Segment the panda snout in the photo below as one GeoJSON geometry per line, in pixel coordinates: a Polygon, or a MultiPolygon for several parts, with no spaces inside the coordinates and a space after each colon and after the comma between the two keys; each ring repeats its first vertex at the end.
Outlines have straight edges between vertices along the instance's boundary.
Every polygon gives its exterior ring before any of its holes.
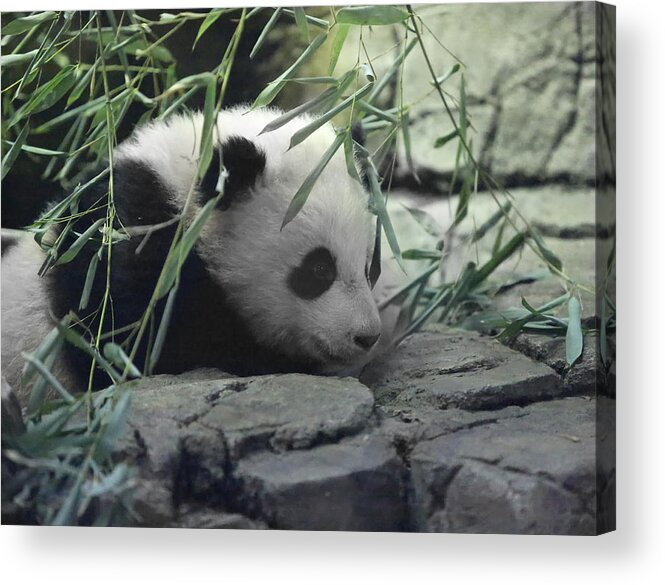
{"type": "Polygon", "coordinates": [[[357,346],[366,351],[368,351],[375,345],[379,338],[381,334],[377,334],[373,335],[358,335],[354,336],[354,341],[357,346]]]}

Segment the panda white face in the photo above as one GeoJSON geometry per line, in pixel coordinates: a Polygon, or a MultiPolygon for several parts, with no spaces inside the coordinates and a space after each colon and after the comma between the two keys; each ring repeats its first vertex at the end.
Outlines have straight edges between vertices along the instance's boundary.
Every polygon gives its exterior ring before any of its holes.
{"type": "Polygon", "coordinates": [[[206,225],[199,244],[212,274],[223,286],[240,313],[245,317],[257,339],[291,357],[312,362],[320,373],[340,373],[363,361],[379,339],[381,323],[368,278],[374,243],[374,221],[367,209],[367,193],[347,173],[343,151],[338,152],[323,172],[300,213],[282,229],[282,221],[292,197],[334,139],[332,129],[326,127],[318,131],[298,147],[288,150],[288,140],[296,129],[290,123],[281,131],[249,139],[229,137],[235,152],[242,151],[246,164],[244,170],[230,151],[224,150],[224,163],[230,174],[228,185],[232,184],[235,165],[236,177],[249,176],[251,168],[259,171],[253,181],[239,197],[230,198],[206,225]]]}
{"type": "MultiPolygon", "coordinates": [[[[295,347],[321,363],[323,371],[336,372],[363,360],[379,339],[381,325],[377,308],[371,293],[369,278],[369,258],[359,253],[355,262],[351,262],[352,258],[344,255],[348,250],[343,251],[340,262],[335,253],[325,246],[317,246],[302,256],[298,264],[291,267],[286,279],[288,290],[293,296],[291,302],[294,314],[292,319],[294,328],[292,335],[295,347]]],[[[284,307],[285,313],[289,311],[289,307],[284,307]]]]}

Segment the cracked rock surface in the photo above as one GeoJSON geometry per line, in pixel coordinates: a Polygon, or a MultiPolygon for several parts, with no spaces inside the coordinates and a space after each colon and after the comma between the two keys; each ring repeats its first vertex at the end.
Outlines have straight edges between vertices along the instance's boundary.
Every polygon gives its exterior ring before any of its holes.
{"type": "Polygon", "coordinates": [[[523,404],[556,397],[564,393],[565,389],[556,373],[547,366],[514,352],[497,342],[474,333],[442,329],[411,336],[402,342],[397,349],[372,363],[364,370],[361,380],[374,390],[378,400],[382,406],[391,408],[424,406],[442,409],[453,407],[467,410],[496,409],[512,404],[523,404]]]}
{"type": "Polygon", "coordinates": [[[592,396],[573,396],[589,392],[584,383],[571,382],[546,363],[472,333],[436,328],[410,337],[388,359],[372,364],[359,380],[294,374],[240,378],[222,377],[214,370],[185,376],[160,376],[134,383],[133,401],[126,430],[115,455],[134,461],[140,473],[134,503],[142,525],[199,528],[266,528],[312,530],[407,531],[594,534],[599,528],[598,502],[612,497],[614,477],[612,457],[596,470],[598,401],[592,396]]]}
{"type": "Polygon", "coordinates": [[[413,488],[413,507],[416,511],[417,528],[422,531],[466,532],[477,533],[568,534],[588,534],[594,532],[595,480],[595,406],[593,401],[580,397],[530,405],[516,416],[499,419],[495,423],[472,429],[467,429],[419,443],[411,453],[413,488]]]}

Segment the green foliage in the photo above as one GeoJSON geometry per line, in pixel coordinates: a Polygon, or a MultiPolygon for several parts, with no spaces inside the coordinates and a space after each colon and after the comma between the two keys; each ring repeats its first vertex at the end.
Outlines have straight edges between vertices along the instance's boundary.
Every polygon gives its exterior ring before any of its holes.
{"type": "Polygon", "coordinates": [[[86,397],[48,402],[44,404],[38,415],[28,421],[25,429],[19,433],[3,435],[3,514],[17,522],[33,524],[62,525],[125,525],[134,518],[131,496],[135,483],[135,471],[125,463],[112,462],[111,454],[124,427],[131,399],[131,391],[112,387],[95,395],[92,402],[92,416],[88,423],[85,418],[86,397]]]}

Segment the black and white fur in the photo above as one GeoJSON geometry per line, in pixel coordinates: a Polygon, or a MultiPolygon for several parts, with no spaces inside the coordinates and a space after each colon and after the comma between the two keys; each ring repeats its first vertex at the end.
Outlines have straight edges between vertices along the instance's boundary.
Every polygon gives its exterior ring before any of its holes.
{"type": "MultiPolygon", "coordinates": [[[[220,178],[219,153],[228,173],[221,202],[210,217],[183,269],[167,338],[156,373],[178,373],[198,367],[215,367],[240,376],[280,372],[341,373],[365,359],[381,333],[381,320],[371,291],[370,276],[374,247],[374,224],[365,190],[348,175],[343,149],[339,150],[322,173],[301,212],[284,229],[280,229],[287,208],[294,194],[335,138],[333,128],[327,124],[297,146],[289,150],[289,138],[312,118],[298,117],[276,131],[261,134],[261,130],[282,112],[268,109],[253,111],[230,109],[218,114],[213,161],[201,183],[195,181],[203,119],[200,114],[176,116],[165,122],[155,122],[141,128],[115,150],[113,164],[114,197],[118,228],[163,224],[182,212],[191,189],[195,189],[184,217],[187,226],[203,205],[217,194],[220,178]]],[[[7,252],[2,264],[2,366],[9,383],[20,390],[21,352],[32,352],[58,319],[73,309],[95,332],[99,323],[91,312],[98,307],[104,291],[107,270],[106,257],[100,262],[87,311],[77,310],[93,248],[88,245],[72,262],[55,267],[42,279],[36,274],[45,257],[31,236],[7,252]]],[[[137,253],[143,235],[113,244],[110,274],[112,302],[103,329],[118,329],[139,319],[146,307],[170,245],[176,223],[153,232],[137,253]]],[[[91,360],[69,345],[54,367],[55,373],[74,389],[86,388],[91,360]]],[[[107,182],[86,193],[79,208],[95,207],[106,200],[107,182]]],[[[107,211],[103,208],[80,219],[73,229],[79,234],[107,211]]],[[[95,371],[95,388],[111,383],[102,371],[95,371]]],[[[147,347],[144,343],[135,362],[142,368],[147,347]]],[[[158,304],[154,328],[159,324],[165,299],[158,304]]]]}

